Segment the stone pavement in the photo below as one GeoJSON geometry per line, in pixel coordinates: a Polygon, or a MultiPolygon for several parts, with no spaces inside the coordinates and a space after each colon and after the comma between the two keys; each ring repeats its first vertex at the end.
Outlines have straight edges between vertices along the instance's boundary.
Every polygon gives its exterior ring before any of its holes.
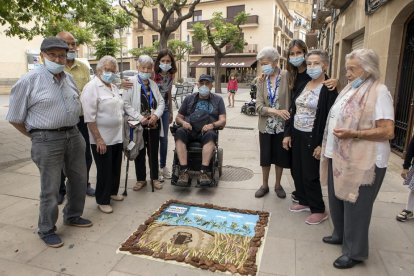
{"type": "MultiPolygon", "coordinates": [[[[244,90],[236,95],[236,107],[228,109],[228,126],[236,128],[227,128],[220,132],[220,145],[224,150],[224,165],[247,168],[254,173],[252,178],[244,181],[221,181],[218,187],[214,189],[202,190],[194,188],[184,189],[172,187],[168,180],[163,190],[152,193],[149,187],[139,192],[134,192],[131,188],[134,183],[134,168],[130,165],[128,197],[122,202],[113,202],[114,214],[104,214],[98,211],[94,198],[87,197],[84,216],[94,221],[94,226],[86,229],[64,226],[60,216],[57,226],[57,232],[66,243],[62,248],[54,249],[46,247],[36,234],[39,202],[39,176],[37,168],[30,160],[30,141],[15,131],[3,118],[7,109],[7,96],[0,96],[0,275],[109,275],[113,276],[126,275],[175,275],[179,276],[208,275],[216,275],[207,271],[116,253],[117,247],[166,200],[175,199],[202,203],[207,202],[223,206],[248,209],[264,210],[272,212],[258,275],[362,275],[366,276],[399,275],[414,275],[414,220],[403,223],[396,222],[395,216],[405,205],[408,190],[401,185],[402,181],[399,175],[402,162],[400,157],[392,155],[384,182],[375,204],[370,231],[370,257],[364,264],[349,270],[341,271],[333,268],[332,263],[341,253],[340,246],[327,245],[321,242],[322,237],[331,233],[332,229],[331,222],[327,221],[320,225],[310,226],[304,223],[307,214],[301,213],[296,214],[289,212],[290,199],[278,199],[273,191],[261,199],[254,198],[254,193],[261,183],[261,170],[259,164],[257,118],[240,114],[240,108],[244,101],[249,99],[248,91],[244,90]]],[[[282,184],[289,194],[294,188],[289,171],[285,169],[282,184]]],[[[168,162],[171,166],[173,142],[170,138],[168,162]]],[[[125,161],[122,170],[120,194],[122,193],[125,176],[125,161]]],[[[272,171],[270,182],[274,182],[274,172],[272,171]]],[[[93,167],[91,176],[96,175],[93,167]]]]}

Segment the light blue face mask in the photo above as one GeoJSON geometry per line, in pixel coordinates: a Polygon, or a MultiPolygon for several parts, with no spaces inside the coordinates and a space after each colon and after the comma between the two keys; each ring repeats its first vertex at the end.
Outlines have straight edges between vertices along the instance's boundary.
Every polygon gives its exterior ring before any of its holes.
{"type": "Polygon", "coordinates": [[[138,72],[140,73],[138,73],[139,77],[143,80],[147,80],[150,79],[151,75],[151,73],[138,72]]]}
{"type": "Polygon", "coordinates": [[[44,58],[46,69],[53,74],[58,74],[64,71],[65,65],[63,65],[50,61],[46,58],[44,58]]]}
{"type": "Polygon", "coordinates": [[[300,56],[296,57],[293,57],[289,58],[289,64],[290,62],[293,66],[298,67],[302,64],[303,64],[304,60],[305,60],[304,56],[300,56]]]}
{"type": "Polygon", "coordinates": [[[262,72],[266,75],[270,75],[272,74],[274,70],[271,64],[265,64],[267,65],[263,65],[261,66],[262,72]]]}
{"type": "Polygon", "coordinates": [[[204,97],[208,96],[210,92],[210,89],[205,85],[201,85],[203,86],[200,86],[198,90],[199,90],[199,94],[204,97]]]}
{"type": "Polygon", "coordinates": [[[160,63],[159,65],[160,69],[164,72],[168,72],[172,67],[170,63],[160,63]]]}
{"type": "Polygon", "coordinates": [[[101,76],[102,81],[105,81],[103,82],[110,84],[108,83],[112,83],[115,78],[115,74],[111,73],[113,72],[108,72],[104,71],[101,76]]]}
{"type": "Polygon", "coordinates": [[[76,52],[67,52],[67,60],[74,60],[77,56],[76,52]]]}
{"type": "Polygon", "coordinates": [[[323,71],[322,70],[321,66],[316,66],[318,67],[310,68],[308,67],[306,71],[309,76],[313,79],[318,79],[321,75],[323,71]]]}
{"type": "Polygon", "coordinates": [[[366,80],[364,80],[360,77],[356,78],[352,83],[353,84],[351,84],[354,89],[356,89],[360,87],[365,81],[366,80]]]}

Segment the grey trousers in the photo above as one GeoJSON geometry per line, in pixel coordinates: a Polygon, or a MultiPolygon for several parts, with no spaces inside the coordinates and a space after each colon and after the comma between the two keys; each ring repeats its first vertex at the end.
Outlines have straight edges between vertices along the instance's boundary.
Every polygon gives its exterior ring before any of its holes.
{"type": "Polygon", "coordinates": [[[349,202],[338,199],[335,195],[332,168],[332,161],[330,158],[328,169],[328,192],[330,211],[334,229],[332,235],[333,239],[342,240],[342,253],[347,256],[353,259],[362,261],[367,259],[369,250],[368,235],[373,205],[381,186],[386,172],[386,168],[375,168],[375,178],[373,184],[368,186],[360,186],[359,191],[359,195],[356,202],[354,203],[349,202]]]}
{"type": "Polygon", "coordinates": [[[32,159],[39,169],[41,183],[40,202],[38,226],[38,232],[41,237],[54,232],[54,228],[58,217],[58,202],[57,204],[62,169],[68,178],[67,191],[67,202],[63,211],[63,215],[64,222],[70,218],[81,216],[84,208],[86,192],[87,173],[85,157],[85,142],[78,129],[76,128],[66,131],[36,131],[31,134],[32,145],[31,152],[32,159]]]}

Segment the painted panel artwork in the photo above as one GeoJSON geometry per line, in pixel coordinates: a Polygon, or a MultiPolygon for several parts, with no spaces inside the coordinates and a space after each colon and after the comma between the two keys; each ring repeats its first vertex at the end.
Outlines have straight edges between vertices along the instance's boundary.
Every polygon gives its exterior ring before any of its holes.
{"type": "Polygon", "coordinates": [[[259,252],[264,240],[266,227],[268,223],[269,213],[265,212],[222,207],[209,204],[196,204],[170,200],[163,205],[121,245],[118,252],[149,256],[167,261],[173,261],[212,271],[220,271],[243,275],[257,275],[257,263],[260,259],[259,252]]]}

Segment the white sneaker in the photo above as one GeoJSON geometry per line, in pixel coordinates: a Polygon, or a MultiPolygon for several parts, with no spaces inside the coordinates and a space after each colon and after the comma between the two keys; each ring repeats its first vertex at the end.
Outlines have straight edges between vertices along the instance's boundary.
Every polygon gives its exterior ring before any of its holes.
{"type": "Polygon", "coordinates": [[[124,199],[125,198],[121,195],[111,195],[110,198],[115,201],[123,201],[124,199]]]}
{"type": "Polygon", "coordinates": [[[161,169],[163,178],[167,179],[171,179],[171,177],[172,177],[170,172],[167,167],[166,165],[165,167],[161,169]]]}
{"type": "Polygon", "coordinates": [[[109,214],[107,213],[112,213],[113,211],[112,207],[109,205],[98,205],[98,209],[102,212],[105,213],[109,214]]]}

